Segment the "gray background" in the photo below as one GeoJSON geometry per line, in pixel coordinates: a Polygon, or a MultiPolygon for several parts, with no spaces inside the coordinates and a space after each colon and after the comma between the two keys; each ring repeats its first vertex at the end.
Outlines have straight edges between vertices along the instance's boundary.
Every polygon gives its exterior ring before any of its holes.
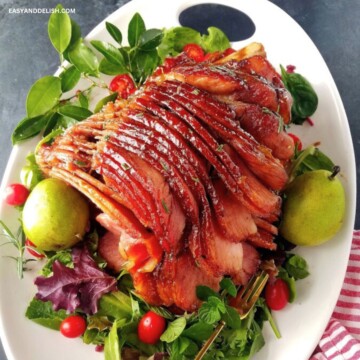
{"type": "MultiPolygon", "coordinates": [[[[52,73],[57,69],[58,61],[58,56],[51,46],[47,36],[47,23],[49,15],[9,14],[9,8],[29,8],[40,7],[53,8],[60,1],[56,0],[45,1],[37,0],[0,0],[0,138],[0,178],[2,178],[11,149],[10,135],[18,121],[25,116],[25,100],[28,89],[35,80],[41,77],[52,73]]],[[[302,26],[317,46],[328,65],[337,85],[343,100],[349,121],[353,138],[356,156],[360,156],[360,125],[359,119],[360,69],[359,65],[360,51],[360,0],[271,0],[282,8],[302,26]]],[[[104,0],[100,1],[92,0],[61,1],[65,8],[75,8],[77,13],[71,15],[81,27],[83,34],[87,34],[96,24],[128,1],[124,0],[104,0]]],[[[0,360],[6,359],[0,344],[0,360]]],[[[360,215],[356,219],[356,227],[360,228],[360,215]]],[[[30,353],[28,359],[18,360],[33,360],[30,353]]],[[[356,171],[359,175],[359,166],[356,171]]],[[[21,336],[21,328],[18,335],[21,336]]]]}

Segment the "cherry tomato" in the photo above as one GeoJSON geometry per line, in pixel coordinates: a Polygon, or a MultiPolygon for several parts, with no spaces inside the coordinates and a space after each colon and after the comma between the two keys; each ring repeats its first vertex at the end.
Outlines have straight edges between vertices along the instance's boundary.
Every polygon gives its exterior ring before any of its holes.
{"type": "Polygon", "coordinates": [[[85,320],[82,316],[76,315],[71,315],[63,320],[60,325],[60,331],[63,336],[70,338],[75,338],[79,337],[85,332],[87,325],[85,320]]]}
{"type": "Polygon", "coordinates": [[[288,134],[293,140],[295,145],[297,145],[297,150],[300,151],[302,150],[302,143],[299,137],[292,133],[288,133],[288,134]]]}
{"type": "Polygon", "coordinates": [[[224,51],[223,55],[226,56],[227,56],[237,51],[232,48],[228,48],[224,51]]]}
{"type": "Polygon", "coordinates": [[[24,204],[30,192],[29,191],[24,185],[18,183],[15,183],[8,185],[5,190],[5,199],[6,203],[12,206],[19,206],[24,204]]]}
{"type": "Polygon", "coordinates": [[[44,255],[34,250],[33,248],[36,248],[35,244],[34,244],[28,239],[25,240],[25,245],[28,252],[33,256],[39,259],[41,259],[45,257],[44,255]]]}
{"type": "Polygon", "coordinates": [[[136,91],[136,87],[132,78],[127,74],[122,74],[114,77],[110,83],[109,88],[111,91],[118,92],[119,96],[124,99],[126,99],[132,94],[136,91]]]}
{"type": "Polygon", "coordinates": [[[284,308],[288,302],[290,294],[288,286],[286,282],[279,278],[273,283],[268,283],[265,289],[265,299],[267,304],[270,309],[275,310],[280,310],[284,308]]]}
{"type": "Polygon", "coordinates": [[[171,57],[167,57],[164,61],[163,65],[164,69],[165,74],[166,73],[170,72],[173,67],[176,66],[176,59],[171,57]]]}
{"type": "Polygon", "coordinates": [[[138,328],[138,336],[140,340],[144,343],[149,344],[156,344],[165,330],[166,326],[166,322],[164,318],[154,312],[149,311],[142,317],[139,323],[138,328]]]}
{"type": "Polygon", "coordinates": [[[187,55],[190,58],[196,61],[197,62],[202,62],[204,59],[204,53],[203,49],[199,45],[191,43],[184,46],[183,50],[187,55]]]}

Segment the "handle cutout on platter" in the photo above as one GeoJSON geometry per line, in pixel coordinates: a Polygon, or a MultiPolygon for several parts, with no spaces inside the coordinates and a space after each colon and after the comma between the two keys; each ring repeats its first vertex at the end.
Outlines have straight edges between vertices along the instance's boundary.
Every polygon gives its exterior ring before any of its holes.
{"type": "Polygon", "coordinates": [[[220,28],[227,36],[231,42],[235,42],[248,39],[255,33],[256,27],[253,21],[248,15],[241,11],[232,7],[220,4],[212,3],[205,3],[188,7],[179,14],[179,21],[182,26],[187,26],[193,28],[203,34],[207,34],[207,27],[214,26],[220,28]]]}

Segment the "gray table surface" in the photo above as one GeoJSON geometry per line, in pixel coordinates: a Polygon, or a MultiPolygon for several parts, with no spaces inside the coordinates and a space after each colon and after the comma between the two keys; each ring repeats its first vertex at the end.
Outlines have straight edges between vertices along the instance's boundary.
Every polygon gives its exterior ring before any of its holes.
{"type": "MultiPolygon", "coordinates": [[[[47,36],[47,25],[48,15],[42,14],[9,14],[9,8],[53,8],[59,0],[0,0],[0,125],[0,177],[2,178],[11,149],[10,135],[18,121],[24,117],[25,113],[24,105],[28,89],[35,80],[56,70],[58,62],[57,54],[52,49],[47,36]]],[[[270,0],[283,9],[303,27],[320,51],[328,65],[336,83],[344,103],[350,125],[355,149],[356,157],[360,157],[360,123],[359,119],[360,69],[359,65],[360,49],[360,0],[270,0]]],[[[65,0],[61,2],[65,8],[75,8],[76,13],[71,15],[80,25],[84,34],[88,33],[96,24],[128,1],[122,0],[65,0]]],[[[6,357],[0,344],[0,360],[6,360],[6,357]]],[[[356,219],[356,227],[360,228],[360,218],[359,213],[356,219]]],[[[18,360],[32,360],[30,353],[28,358],[18,360]]],[[[359,175],[359,166],[356,171],[359,175]]]]}

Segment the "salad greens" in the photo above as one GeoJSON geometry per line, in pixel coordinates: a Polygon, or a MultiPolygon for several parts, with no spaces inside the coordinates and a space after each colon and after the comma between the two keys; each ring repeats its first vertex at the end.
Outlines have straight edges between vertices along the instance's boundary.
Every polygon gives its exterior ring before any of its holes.
{"type": "Polygon", "coordinates": [[[207,52],[223,51],[230,47],[230,43],[227,37],[220,29],[213,27],[208,27],[208,35],[202,35],[197,31],[188,27],[174,27],[169,29],[165,29],[162,41],[158,48],[158,53],[162,61],[167,55],[175,56],[182,52],[184,46],[190,43],[199,45],[207,52]]]}
{"type": "Polygon", "coordinates": [[[301,125],[302,123],[316,111],[318,104],[318,98],[316,93],[309,81],[305,77],[300,74],[296,73],[291,73],[286,71],[282,65],[281,67],[281,75],[285,86],[291,94],[293,99],[292,112],[292,123],[301,125]]]}
{"type": "Polygon", "coordinates": [[[313,145],[310,146],[301,151],[296,151],[293,159],[292,160],[291,167],[289,173],[289,183],[298,176],[310,171],[319,170],[325,170],[332,171],[335,165],[330,158],[313,145]]]}
{"type": "MultiPolygon", "coordinates": [[[[160,307],[151,307],[141,299],[133,295],[130,287],[125,291],[114,290],[102,295],[98,300],[97,310],[93,311],[88,305],[81,303],[76,308],[76,312],[87,317],[87,329],[83,336],[83,341],[88,344],[105,344],[105,360],[122,359],[122,354],[129,347],[134,347],[144,355],[162,354],[164,359],[193,359],[207,339],[211,337],[220,320],[226,324],[223,330],[217,337],[203,359],[248,359],[263,346],[264,342],[262,331],[264,321],[269,320],[277,336],[281,337],[263,297],[259,299],[254,308],[246,319],[240,320],[239,314],[230,304],[232,298],[237,294],[237,288],[229,278],[224,278],[220,283],[221,291],[217,293],[205,286],[198,286],[197,295],[203,302],[198,313],[175,315],[160,307]],[[156,345],[148,345],[141,342],[137,336],[137,327],[140,319],[150,308],[168,319],[167,328],[156,345]]],[[[58,330],[61,322],[68,315],[64,309],[74,311],[73,300],[64,297],[63,278],[57,276],[58,263],[62,263],[62,271],[78,273],[83,277],[82,262],[69,261],[68,251],[62,251],[52,263],[53,273],[48,272],[49,262],[45,265],[48,281],[52,283],[47,285],[46,291],[53,294],[51,301],[39,300],[39,292],[29,305],[26,314],[27,318],[49,328],[58,330]],[[62,301],[62,308],[56,311],[53,307],[54,302],[62,301]],[[61,300],[54,299],[55,296],[61,300]]],[[[76,248],[72,250],[73,259],[77,257],[87,258],[86,263],[92,262],[88,257],[88,250],[84,246],[82,249],[76,248]]],[[[44,281],[44,276],[39,276],[35,282],[39,288],[43,287],[39,280],[44,281]]],[[[92,299],[94,294],[89,294],[84,298],[92,299]]],[[[84,283],[95,280],[86,278],[84,283]]],[[[121,287],[121,277],[117,287],[121,287]]]]}

